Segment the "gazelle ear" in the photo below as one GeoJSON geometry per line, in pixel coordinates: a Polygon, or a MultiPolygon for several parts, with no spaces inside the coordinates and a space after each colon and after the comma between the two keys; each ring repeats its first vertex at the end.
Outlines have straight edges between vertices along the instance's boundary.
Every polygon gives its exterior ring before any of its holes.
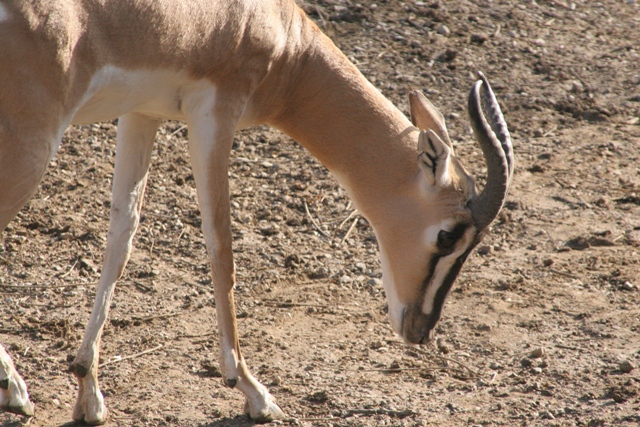
{"type": "Polygon", "coordinates": [[[450,147],[432,130],[420,131],[418,143],[419,156],[418,161],[426,176],[431,181],[430,184],[435,187],[448,187],[452,182],[451,158],[452,152],[450,147]]]}
{"type": "Polygon", "coordinates": [[[409,96],[410,100],[411,120],[414,125],[415,126],[422,130],[431,130],[437,134],[439,138],[447,144],[449,148],[453,149],[446,127],[445,120],[441,113],[436,108],[426,97],[425,95],[418,91],[412,91],[409,96]]]}

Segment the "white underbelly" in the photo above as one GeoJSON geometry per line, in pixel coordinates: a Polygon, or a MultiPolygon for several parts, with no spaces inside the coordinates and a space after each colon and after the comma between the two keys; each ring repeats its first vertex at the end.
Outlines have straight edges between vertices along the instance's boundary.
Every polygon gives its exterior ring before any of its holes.
{"type": "Polygon", "coordinates": [[[163,119],[185,120],[184,114],[181,108],[181,104],[185,93],[192,92],[194,86],[202,86],[203,90],[214,91],[213,83],[206,81],[197,81],[189,78],[182,73],[168,70],[127,70],[120,68],[109,66],[97,72],[92,79],[88,89],[72,119],[72,124],[85,124],[101,121],[111,120],[130,112],[140,113],[163,119]]]}

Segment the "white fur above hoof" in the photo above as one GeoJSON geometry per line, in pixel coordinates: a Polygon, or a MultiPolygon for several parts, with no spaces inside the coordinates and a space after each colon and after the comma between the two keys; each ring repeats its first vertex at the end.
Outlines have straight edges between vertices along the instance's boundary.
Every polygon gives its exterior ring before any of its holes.
{"type": "Polygon", "coordinates": [[[286,418],[285,414],[269,395],[267,399],[259,404],[251,405],[250,400],[245,400],[244,411],[247,416],[257,423],[267,423],[276,420],[281,420],[286,418]]]}
{"type": "Polygon", "coordinates": [[[84,423],[90,425],[101,425],[106,423],[108,412],[103,400],[102,394],[98,391],[97,395],[83,396],[79,397],[74,409],[72,418],[76,422],[84,423]]]}
{"type": "Polygon", "coordinates": [[[34,415],[34,404],[30,401],[26,401],[28,402],[20,406],[8,405],[0,407],[4,411],[16,414],[25,416],[30,417],[34,415]]]}

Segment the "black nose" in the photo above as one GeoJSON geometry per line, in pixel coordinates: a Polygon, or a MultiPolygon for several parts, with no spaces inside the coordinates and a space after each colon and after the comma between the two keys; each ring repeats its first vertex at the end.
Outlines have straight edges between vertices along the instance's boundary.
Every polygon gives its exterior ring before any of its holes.
{"type": "Polygon", "coordinates": [[[406,342],[412,344],[426,344],[433,338],[433,331],[435,324],[431,315],[425,314],[422,312],[420,307],[416,306],[417,307],[406,308],[403,319],[403,337],[406,342]]]}

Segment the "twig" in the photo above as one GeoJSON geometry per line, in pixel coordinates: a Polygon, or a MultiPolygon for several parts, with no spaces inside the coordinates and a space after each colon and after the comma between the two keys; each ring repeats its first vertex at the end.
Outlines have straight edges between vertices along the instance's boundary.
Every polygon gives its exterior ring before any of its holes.
{"type": "MultiPolygon", "coordinates": [[[[400,367],[394,368],[377,368],[355,369],[340,369],[340,371],[347,372],[372,372],[393,373],[397,373],[405,371],[427,371],[446,370],[450,370],[453,368],[445,367],[434,367],[425,366],[421,367],[408,367],[404,368],[400,367]]],[[[336,371],[336,369],[325,369],[328,371],[336,371]]]]}
{"type": "Polygon", "coordinates": [[[558,129],[558,126],[554,126],[543,134],[542,137],[546,137],[550,135],[558,129]]]}
{"type": "Polygon", "coordinates": [[[409,410],[403,410],[399,411],[395,410],[389,410],[380,408],[378,409],[349,409],[345,411],[348,415],[354,415],[358,414],[363,415],[387,415],[399,418],[403,418],[412,415],[417,414],[413,411],[409,410]]]}
{"type": "Polygon", "coordinates": [[[173,313],[169,313],[165,314],[155,315],[143,317],[139,317],[133,316],[132,319],[138,321],[145,322],[158,319],[164,319],[178,316],[186,313],[180,312],[175,312],[173,313]]]}
{"type": "Polygon", "coordinates": [[[359,210],[355,209],[342,221],[338,227],[340,229],[342,229],[345,224],[355,215],[359,212],[357,211],[359,210]]]}
{"type": "Polygon", "coordinates": [[[75,287],[89,285],[93,285],[90,283],[72,283],[74,284],[52,285],[28,285],[26,286],[20,285],[0,284],[0,287],[5,288],[26,290],[37,289],[52,289],[56,288],[75,287]]]}
{"type": "Polygon", "coordinates": [[[69,275],[73,270],[78,263],[79,259],[76,259],[75,261],[69,270],[63,274],[59,276],[59,278],[63,278],[69,275]]]}
{"type": "Polygon", "coordinates": [[[411,348],[411,352],[412,351],[419,353],[423,355],[431,357],[435,356],[441,360],[451,362],[463,367],[473,374],[475,377],[479,376],[479,373],[474,369],[468,365],[464,363],[454,359],[444,356],[435,354],[435,355],[427,352],[418,348],[411,348]]]}
{"type": "Polygon", "coordinates": [[[176,336],[176,339],[186,339],[203,338],[216,335],[218,333],[214,332],[210,332],[210,333],[199,334],[191,335],[182,335],[176,336]]]}
{"type": "Polygon", "coordinates": [[[306,303],[281,302],[276,302],[264,301],[260,305],[278,308],[304,307],[325,308],[325,309],[336,308],[341,308],[338,306],[333,306],[316,304],[306,303]]]}
{"type": "Polygon", "coordinates": [[[385,415],[397,418],[404,418],[412,415],[416,415],[417,413],[409,409],[403,410],[389,410],[380,408],[376,409],[362,409],[359,408],[355,409],[348,409],[341,411],[341,417],[316,417],[294,418],[287,420],[288,422],[293,423],[297,421],[308,421],[315,422],[334,421],[346,418],[355,415],[363,415],[367,416],[380,415],[385,415]]]}
{"type": "Polygon", "coordinates": [[[579,279],[579,277],[572,274],[568,273],[558,270],[551,268],[548,270],[555,274],[570,278],[575,279],[579,279]]]}
{"type": "Polygon", "coordinates": [[[170,134],[169,133],[169,137],[173,137],[174,136],[181,131],[187,127],[187,125],[185,124],[181,126],[180,127],[170,134]]]}
{"type": "Polygon", "coordinates": [[[312,216],[309,210],[306,200],[304,200],[304,205],[305,211],[310,220],[317,230],[323,235],[328,238],[332,238],[331,237],[328,233],[324,231],[312,216]]]}
{"type": "Polygon", "coordinates": [[[112,364],[117,363],[122,361],[139,357],[155,351],[156,351],[164,346],[161,344],[151,349],[150,349],[131,355],[114,359],[103,363],[99,365],[99,368],[112,364]]]}
{"type": "Polygon", "coordinates": [[[339,246],[342,246],[343,244],[347,239],[355,227],[359,219],[360,218],[356,217],[345,235],[341,241],[340,240],[339,246]]]}
{"type": "Polygon", "coordinates": [[[439,355],[435,355],[440,359],[446,361],[452,362],[461,366],[468,370],[471,374],[475,377],[479,376],[479,373],[468,365],[455,359],[439,355]]]}

